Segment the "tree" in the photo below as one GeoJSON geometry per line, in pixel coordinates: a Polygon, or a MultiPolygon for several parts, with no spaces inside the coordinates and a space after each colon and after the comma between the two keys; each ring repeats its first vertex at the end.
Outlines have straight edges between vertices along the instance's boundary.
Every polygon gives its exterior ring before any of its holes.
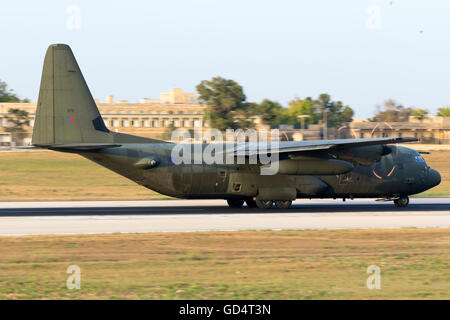
{"type": "Polygon", "coordinates": [[[342,120],[345,122],[351,122],[353,119],[354,114],[354,110],[348,106],[345,106],[342,112],[342,120]]]}
{"type": "MultiPolygon", "coordinates": [[[[236,82],[232,80],[219,77],[215,77],[211,80],[204,80],[196,87],[199,94],[200,101],[206,104],[207,106],[204,117],[211,127],[216,128],[220,130],[224,130],[228,128],[237,128],[241,124],[236,121],[237,117],[245,117],[249,111],[249,105],[246,101],[246,97],[243,92],[243,88],[236,82]]],[[[241,122],[247,123],[248,119],[241,120],[241,122]]]]}
{"type": "Polygon", "coordinates": [[[419,108],[413,110],[413,117],[421,121],[422,120],[426,118],[428,114],[428,110],[419,108]]]}
{"type": "Polygon", "coordinates": [[[281,114],[283,110],[283,108],[281,104],[277,102],[268,99],[264,99],[260,104],[251,103],[250,108],[251,112],[255,115],[260,115],[264,124],[271,125],[271,126],[276,125],[281,114]]]}
{"type": "Polygon", "coordinates": [[[344,122],[351,122],[355,111],[348,106],[344,106],[343,101],[332,101],[331,96],[325,93],[319,95],[317,100],[313,101],[313,105],[316,106],[316,110],[317,116],[323,120],[325,111],[326,113],[327,127],[337,127],[341,126],[344,122]]]}
{"type": "Polygon", "coordinates": [[[442,107],[438,109],[438,116],[450,116],[450,106],[444,106],[446,107],[442,107]]]}
{"type": "Polygon", "coordinates": [[[29,99],[22,99],[24,100],[19,99],[12,89],[8,89],[7,83],[0,80],[0,102],[29,102],[29,99]]]}
{"type": "Polygon", "coordinates": [[[6,131],[19,133],[17,132],[24,132],[24,126],[29,126],[30,124],[29,113],[25,110],[23,110],[15,108],[10,108],[6,117],[4,118],[12,125],[4,129],[6,130],[6,131]]]}
{"type": "Polygon", "coordinates": [[[10,126],[5,127],[5,131],[10,132],[12,137],[13,141],[18,142],[27,136],[27,133],[24,128],[26,126],[30,126],[29,114],[26,110],[22,110],[14,108],[9,108],[7,116],[4,118],[9,122],[10,126]]]}
{"type": "Polygon", "coordinates": [[[341,101],[330,101],[326,104],[327,120],[327,127],[339,127],[346,122],[351,122],[354,112],[349,106],[344,106],[341,101]]]}
{"type": "Polygon", "coordinates": [[[381,122],[406,122],[413,113],[413,108],[407,108],[397,103],[393,99],[389,99],[385,101],[383,106],[377,106],[376,109],[377,113],[370,121],[381,122]]]}
{"type": "Polygon", "coordinates": [[[346,122],[351,122],[355,111],[348,106],[346,106],[340,101],[332,101],[331,95],[323,93],[325,94],[320,94],[318,98],[314,100],[310,97],[304,99],[296,98],[289,102],[289,108],[280,110],[277,120],[279,124],[289,124],[298,125],[303,123],[306,125],[313,124],[317,124],[319,120],[324,118],[324,112],[326,112],[327,120],[327,127],[337,127],[346,122]],[[307,116],[302,119],[298,116],[307,116]]]}
{"type": "Polygon", "coordinates": [[[319,118],[317,112],[316,114],[313,100],[309,96],[305,99],[301,99],[297,98],[289,102],[289,108],[287,113],[290,119],[287,119],[289,124],[301,124],[302,120],[298,117],[303,115],[309,116],[303,119],[305,125],[313,124],[317,123],[319,118]]]}

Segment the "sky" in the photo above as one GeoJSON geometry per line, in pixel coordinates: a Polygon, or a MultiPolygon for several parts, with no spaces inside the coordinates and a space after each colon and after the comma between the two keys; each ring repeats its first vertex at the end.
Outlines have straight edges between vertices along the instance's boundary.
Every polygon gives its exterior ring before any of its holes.
{"type": "Polygon", "coordinates": [[[141,98],[159,98],[160,93],[177,86],[187,92],[195,92],[196,85],[201,81],[217,76],[233,79],[243,86],[248,101],[259,102],[266,98],[280,102],[285,106],[293,98],[315,97],[322,93],[330,93],[333,100],[340,100],[354,109],[356,118],[373,117],[376,105],[390,98],[408,107],[427,108],[433,115],[439,107],[450,104],[449,76],[450,72],[450,0],[340,0],[275,0],[130,0],[126,1],[46,0],[35,1],[15,0],[3,0],[0,6],[0,79],[7,82],[21,98],[37,99],[44,55],[49,44],[56,43],[70,44],[94,97],[105,101],[105,95],[113,94],[115,98],[136,102],[141,98]]]}

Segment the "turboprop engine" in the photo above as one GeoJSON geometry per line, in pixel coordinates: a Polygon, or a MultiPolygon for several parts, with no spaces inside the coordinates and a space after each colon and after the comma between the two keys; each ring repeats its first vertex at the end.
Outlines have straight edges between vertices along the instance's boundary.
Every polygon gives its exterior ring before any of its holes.
{"type": "Polygon", "coordinates": [[[335,149],[329,153],[338,159],[348,161],[360,165],[367,166],[371,165],[376,162],[380,161],[382,156],[386,155],[392,152],[391,147],[383,145],[375,145],[371,146],[365,146],[349,148],[335,149]]]}

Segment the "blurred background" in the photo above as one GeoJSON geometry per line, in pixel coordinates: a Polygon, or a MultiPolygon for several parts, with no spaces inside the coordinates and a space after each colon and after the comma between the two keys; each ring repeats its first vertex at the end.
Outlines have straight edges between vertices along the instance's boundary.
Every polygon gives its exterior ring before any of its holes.
{"type": "Polygon", "coordinates": [[[447,196],[450,192],[450,167],[446,164],[450,153],[450,98],[448,84],[450,45],[446,40],[450,26],[450,0],[436,0],[431,3],[422,1],[347,0],[338,2],[329,0],[309,1],[213,1],[209,0],[123,1],[46,0],[37,3],[19,0],[3,2],[0,23],[3,33],[0,54],[0,140],[1,183],[0,200],[7,201],[36,200],[150,199],[166,197],[141,187],[77,156],[43,151],[24,152],[13,148],[31,143],[44,54],[51,43],[66,43],[71,46],[105,122],[110,130],[173,141],[172,132],[176,129],[196,130],[250,128],[258,130],[279,129],[279,139],[293,141],[342,138],[415,137],[421,140],[412,147],[425,153],[427,163],[441,172],[443,182],[423,196],[447,196]],[[98,182],[89,178],[92,172],[103,177],[98,182]]]}
{"type": "Polygon", "coordinates": [[[0,7],[0,213],[3,235],[21,229],[26,235],[33,227],[43,234],[52,228],[52,235],[0,236],[0,299],[433,299],[448,299],[450,291],[449,256],[450,240],[448,227],[450,187],[450,92],[449,0],[323,0],[307,1],[285,0],[94,0],[2,0],[0,7]],[[334,219],[340,230],[256,230],[260,222],[276,219],[277,211],[263,217],[250,211],[237,215],[250,221],[252,231],[125,233],[121,226],[133,221],[142,226],[154,224],[155,219],[171,219],[167,224],[183,227],[193,215],[207,213],[200,229],[216,216],[222,225],[241,226],[230,222],[234,212],[222,214],[219,204],[203,207],[194,200],[188,211],[177,211],[175,202],[167,202],[166,209],[153,211],[156,202],[143,202],[148,211],[138,211],[135,203],[121,209],[115,200],[168,199],[75,154],[14,148],[31,143],[43,61],[48,45],[61,42],[70,45],[109,130],[168,140],[175,129],[198,130],[239,128],[260,130],[279,129],[280,140],[294,141],[337,138],[416,137],[421,140],[410,147],[422,152],[427,164],[441,173],[441,185],[413,197],[440,197],[444,199],[416,199],[411,209],[393,212],[389,204],[357,203],[345,207],[329,203],[298,205],[288,219],[334,219]],[[89,224],[115,223],[110,234],[59,235],[61,225],[80,229],[85,218],[89,224]],[[357,226],[360,217],[374,225],[412,226],[415,220],[444,228],[358,229],[341,231],[342,225],[357,226]],[[82,269],[82,290],[70,290],[66,287],[70,265],[82,269]],[[382,290],[368,290],[367,278],[373,265],[381,267],[382,290]],[[110,209],[99,202],[92,209],[77,207],[69,201],[105,201],[110,209]],[[55,211],[47,211],[44,201],[61,201],[55,211]]]}
{"type": "Polygon", "coordinates": [[[71,46],[108,127],[113,130],[164,139],[168,139],[173,128],[253,128],[260,129],[281,128],[281,140],[303,140],[333,138],[361,138],[387,136],[413,136],[428,144],[448,144],[450,137],[450,100],[447,82],[450,67],[447,60],[450,55],[450,44],[445,40],[450,26],[448,16],[450,1],[437,0],[430,3],[419,1],[340,1],[323,0],[311,2],[279,1],[211,1],[207,0],[171,1],[62,1],[50,0],[33,3],[18,0],[3,2],[0,25],[3,30],[0,71],[0,144],[4,147],[30,144],[43,59],[47,46],[52,43],[66,43],[71,46]]]}

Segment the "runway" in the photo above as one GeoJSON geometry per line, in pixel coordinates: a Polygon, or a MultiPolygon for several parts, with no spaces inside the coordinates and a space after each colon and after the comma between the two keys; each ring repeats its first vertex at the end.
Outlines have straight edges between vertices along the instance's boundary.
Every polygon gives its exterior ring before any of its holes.
{"type": "Polygon", "coordinates": [[[323,229],[372,228],[432,227],[450,228],[450,198],[412,198],[407,208],[397,208],[390,202],[376,202],[372,199],[356,200],[344,202],[340,200],[296,200],[290,210],[271,209],[267,210],[243,208],[239,209],[229,209],[224,200],[169,200],[147,201],[116,201],[42,202],[0,202],[0,236],[51,234],[85,234],[104,233],[177,232],[254,230],[323,229]]]}

